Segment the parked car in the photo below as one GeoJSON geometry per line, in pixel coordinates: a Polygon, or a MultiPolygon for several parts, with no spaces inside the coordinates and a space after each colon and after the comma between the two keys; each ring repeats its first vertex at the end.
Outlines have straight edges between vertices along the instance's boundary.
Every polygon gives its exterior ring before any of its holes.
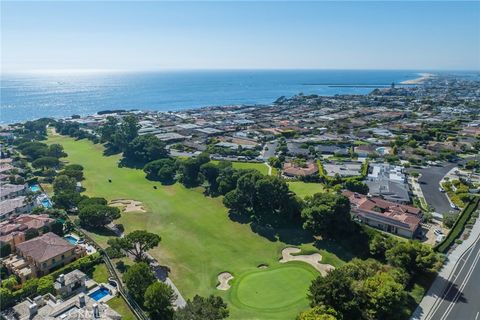
{"type": "Polygon", "coordinates": [[[439,187],[439,191],[443,193],[446,191],[441,187],[439,187]]]}
{"type": "Polygon", "coordinates": [[[440,229],[435,229],[434,232],[435,236],[437,236],[437,237],[441,235],[443,236],[444,234],[442,230],[440,229]]]}
{"type": "Polygon", "coordinates": [[[445,235],[441,234],[442,235],[438,235],[436,238],[435,242],[438,243],[442,241],[443,241],[443,240],[445,237],[445,235]]]}

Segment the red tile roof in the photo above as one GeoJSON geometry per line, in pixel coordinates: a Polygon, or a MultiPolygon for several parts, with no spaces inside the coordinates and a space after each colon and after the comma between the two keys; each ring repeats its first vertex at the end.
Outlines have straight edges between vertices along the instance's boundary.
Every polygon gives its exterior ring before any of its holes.
{"type": "Polygon", "coordinates": [[[74,246],[64,239],[51,232],[50,232],[43,235],[33,239],[24,242],[17,245],[17,250],[23,253],[23,255],[28,256],[40,263],[72,250],[74,246]]]}

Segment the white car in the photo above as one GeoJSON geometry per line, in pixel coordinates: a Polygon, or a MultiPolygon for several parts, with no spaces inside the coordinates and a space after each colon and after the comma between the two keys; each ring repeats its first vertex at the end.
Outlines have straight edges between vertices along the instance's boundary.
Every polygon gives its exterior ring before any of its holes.
{"type": "Polygon", "coordinates": [[[444,234],[442,230],[440,229],[435,229],[434,232],[435,236],[444,236],[444,234]]]}
{"type": "Polygon", "coordinates": [[[435,242],[438,243],[442,241],[443,241],[443,240],[445,236],[443,235],[438,235],[436,238],[435,242]]]}
{"type": "Polygon", "coordinates": [[[450,206],[454,209],[458,209],[458,208],[455,204],[451,203],[450,206]]]}
{"type": "Polygon", "coordinates": [[[439,191],[443,193],[446,191],[441,187],[439,187],[439,191]]]}

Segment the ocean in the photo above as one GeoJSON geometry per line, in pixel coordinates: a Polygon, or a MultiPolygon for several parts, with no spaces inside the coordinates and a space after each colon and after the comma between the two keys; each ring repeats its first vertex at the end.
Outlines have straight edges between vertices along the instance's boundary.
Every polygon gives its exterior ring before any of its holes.
{"type": "Polygon", "coordinates": [[[399,83],[405,80],[417,78],[420,71],[332,70],[224,70],[218,71],[121,72],[73,73],[37,73],[5,74],[1,75],[0,123],[11,123],[45,117],[57,118],[70,116],[74,114],[86,115],[109,109],[130,109],[170,111],[210,106],[248,104],[270,104],[281,96],[289,97],[299,93],[329,96],[340,94],[366,94],[372,91],[375,86],[389,86],[392,82],[399,83]]]}

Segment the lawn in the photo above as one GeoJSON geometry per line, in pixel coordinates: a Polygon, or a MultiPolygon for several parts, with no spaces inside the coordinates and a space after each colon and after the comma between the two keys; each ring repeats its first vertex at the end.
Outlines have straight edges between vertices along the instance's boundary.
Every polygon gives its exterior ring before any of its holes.
{"type": "MultiPolygon", "coordinates": [[[[103,156],[104,147],[100,144],[95,145],[86,140],[78,141],[68,137],[50,136],[48,143],[61,143],[68,154],[67,162],[83,165],[86,179],[82,183],[86,190],[86,194],[105,197],[109,200],[116,199],[134,199],[142,202],[147,212],[143,213],[123,213],[118,222],[123,224],[127,232],[142,229],[159,234],[162,239],[160,246],[150,252],[163,264],[171,268],[170,276],[186,299],[198,294],[202,295],[215,294],[222,296],[229,304],[232,318],[237,319],[271,318],[282,319],[293,319],[298,312],[298,305],[275,314],[267,310],[252,310],[231,303],[229,291],[223,292],[216,289],[217,275],[226,270],[237,276],[257,269],[259,264],[279,265],[278,261],[282,249],[287,246],[294,245],[309,251],[316,250],[312,243],[301,243],[296,235],[296,230],[287,230],[283,233],[291,232],[289,239],[296,239],[290,243],[269,240],[251,230],[250,225],[232,221],[222,203],[222,199],[205,197],[201,188],[188,189],[179,184],[162,187],[159,183],[146,180],[143,171],[118,167],[119,155],[103,156]]],[[[333,253],[326,250],[318,250],[329,262],[341,264],[342,260],[333,253]]],[[[105,245],[108,235],[91,234],[100,243],[105,245]]],[[[301,305],[307,306],[306,291],[297,297],[302,300],[301,305]]],[[[282,296],[284,292],[271,292],[282,296]]],[[[268,167],[263,164],[254,164],[258,166],[268,167]]]]}
{"type": "MultiPolygon", "coordinates": [[[[232,162],[232,164],[233,168],[238,169],[254,169],[260,172],[265,175],[268,175],[269,168],[268,167],[265,163],[251,162],[232,162]]],[[[276,169],[272,169],[272,174],[276,174],[276,169]]],[[[218,163],[220,161],[215,160],[211,161],[214,163],[218,163]]]]}
{"type": "MultiPolygon", "coordinates": [[[[107,303],[108,305],[122,316],[122,320],[135,320],[136,318],[126,303],[120,295],[111,299],[107,303]]],[[[102,263],[95,266],[93,271],[91,277],[94,280],[98,283],[108,283],[109,274],[106,265],[102,263]]]]}
{"type": "Polygon", "coordinates": [[[95,266],[91,276],[92,279],[98,283],[108,283],[109,273],[107,268],[105,264],[103,263],[102,263],[95,266]]]}
{"type": "Polygon", "coordinates": [[[108,305],[122,316],[122,320],[136,320],[135,316],[121,296],[118,296],[113,298],[108,301],[107,302],[108,305]]]}
{"type": "Polygon", "coordinates": [[[296,308],[298,312],[309,307],[305,299],[305,295],[312,280],[318,276],[317,271],[305,263],[297,262],[291,262],[286,264],[269,267],[265,269],[259,269],[244,273],[239,278],[234,280],[230,295],[230,299],[232,303],[242,308],[254,311],[270,312],[273,314],[267,318],[274,318],[283,311],[296,308]]]}
{"type": "Polygon", "coordinates": [[[319,193],[324,191],[324,185],[320,183],[308,183],[300,181],[290,181],[289,183],[288,181],[289,189],[292,191],[298,196],[302,198],[306,196],[310,196],[316,193],[319,193]]]}

